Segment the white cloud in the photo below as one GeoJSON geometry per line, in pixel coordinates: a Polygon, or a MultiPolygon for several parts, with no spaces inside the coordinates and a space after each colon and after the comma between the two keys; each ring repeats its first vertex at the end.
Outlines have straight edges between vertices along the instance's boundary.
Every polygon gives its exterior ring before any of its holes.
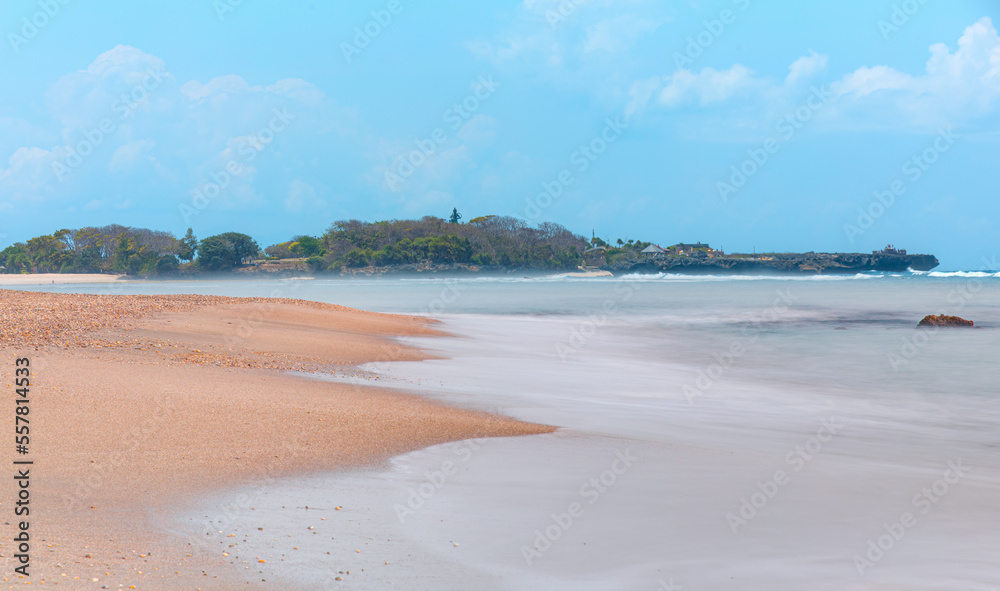
{"type": "Polygon", "coordinates": [[[326,99],[326,95],[316,86],[304,80],[296,78],[281,79],[275,83],[264,88],[265,92],[284,96],[295,100],[306,105],[316,108],[320,108],[326,99]]]}
{"type": "Polygon", "coordinates": [[[181,86],[180,91],[188,98],[195,101],[207,99],[226,98],[233,95],[253,94],[266,95],[273,95],[296,98],[317,106],[321,103],[325,95],[316,86],[301,79],[282,79],[268,86],[256,85],[252,86],[241,76],[230,74],[213,78],[206,83],[195,80],[190,81],[181,86]]]}
{"type": "Polygon", "coordinates": [[[469,44],[468,48],[476,55],[504,66],[514,62],[529,68],[545,67],[551,77],[552,71],[579,64],[581,60],[586,60],[588,67],[581,70],[593,84],[595,61],[612,73],[621,67],[621,63],[605,63],[609,56],[621,58],[638,42],[672,19],[664,14],[663,4],[648,0],[534,0],[522,2],[512,20],[513,25],[492,40],[479,39],[469,44]]]}
{"type": "Polygon", "coordinates": [[[88,67],[86,72],[100,76],[108,76],[112,74],[123,75],[127,77],[135,76],[141,67],[158,65],[163,66],[163,61],[134,47],[119,44],[112,49],[99,55],[88,67]]]}
{"type": "Polygon", "coordinates": [[[148,140],[137,140],[119,146],[114,152],[110,160],[108,168],[110,172],[123,172],[132,168],[142,156],[145,156],[145,160],[154,164],[156,160],[148,155],[155,145],[155,142],[148,140]]]}
{"type": "Polygon", "coordinates": [[[989,17],[985,17],[965,29],[954,52],[942,43],[933,44],[929,49],[931,55],[926,63],[924,75],[911,75],[884,65],[860,67],[832,84],[832,88],[839,99],[838,106],[845,117],[861,119],[883,115],[887,122],[925,126],[952,124],[982,115],[992,109],[1000,98],[1000,38],[989,17]]]}
{"type": "Polygon", "coordinates": [[[8,159],[8,166],[0,169],[0,211],[7,210],[14,210],[19,203],[36,201],[40,201],[50,196],[52,192],[49,182],[51,178],[51,165],[54,155],[51,151],[35,147],[23,147],[16,150],[8,159]]]}
{"type": "Polygon", "coordinates": [[[739,92],[761,86],[763,82],[754,78],[751,70],[737,63],[729,69],[719,71],[709,67],[696,74],[686,69],[679,70],[672,75],[665,77],[666,85],[660,92],[658,99],[661,104],[671,107],[688,102],[696,101],[703,105],[725,101],[739,92]]]}
{"type": "Polygon", "coordinates": [[[629,100],[626,106],[626,115],[630,116],[644,109],[655,94],[658,104],[670,108],[689,104],[708,105],[722,103],[741,96],[753,100],[763,97],[772,100],[797,93],[798,87],[812,80],[825,69],[828,60],[827,56],[811,52],[806,56],[800,57],[789,66],[789,73],[782,82],[775,82],[766,78],[755,76],[752,70],[741,64],[735,64],[729,68],[720,70],[708,66],[697,72],[682,68],[670,75],[650,78],[634,82],[629,92],[629,100]]]}
{"type": "Polygon", "coordinates": [[[48,179],[51,172],[50,168],[54,155],[51,151],[36,147],[20,147],[8,158],[8,167],[0,170],[0,184],[5,190],[0,192],[3,196],[4,201],[11,201],[17,198],[32,200],[40,198],[44,196],[48,179]]]}
{"type": "Polygon", "coordinates": [[[21,147],[9,157],[9,168],[0,171],[0,179],[4,179],[11,176],[24,171],[34,171],[40,168],[44,168],[51,159],[52,155],[50,151],[35,147],[21,147]]]}
{"type": "Polygon", "coordinates": [[[636,113],[645,109],[653,95],[662,85],[663,77],[656,76],[651,78],[634,82],[629,91],[629,100],[625,109],[625,116],[629,118],[636,113]]]}
{"type": "Polygon", "coordinates": [[[789,68],[789,73],[784,81],[788,85],[792,85],[809,79],[826,69],[829,57],[810,51],[810,55],[801,57],[791,64],[789,68]]]}
{"type": "Polygon", "coordinates": [[[456,138],[463,142],[486,142],[495,138],[499,130],[499,123],[495,118],[482,114],[477,114],[464,124],[456,133],[456,138]]]}
{"type": "Polygon", "coordinates": [[[299,179],[295,179],[290,183],[288,193],[284,201],[284,205],[286,210],[291,213],[300,213],[306,210],[314,212],[325,207],[326,203],[318,197],[313,186],[299,179]]]}
{"type": "Polygon", "coordinates": [[[588,27],[585,41],[583,47],[584,52],[602,51],[612,53],[617,53],[631,48],[642,37],[654,31],[662,24],[662,20],[641,17],[633,14],[626,14],[605,20],[588,27]]]}
{"type": "Polygon", "coordinates": [[[0,140],[6,144],[13,142],[20,142],[19,146],[24,143],[34,143],[34,144],[54,141],[54,137],[43,129],[23,119],[6,117],[0,117],[0,140]]]}
{"type": "Polygon", "coordinates": [[[912,87],[913,77],[897,71],[887,66],[876,66],[872,67],[862,66],[853,72],[844,76],[842,80],[833,84],[838,96],[853,95],[855,99],[867,96],[880,91],[893,90],[905,90],[912,87]]]}
{"type": "Polygon", "coordinates": [[[459,182],[466,172],[479,167],[479,160],[494,144],[500,128],[499,122],[493,117],[480,113],[470,118],[452,135],[445,134],[443,143],[432,142],[428,137],[399,139],[378,138],[372,141],[376,144],[368,156],[378,164],[365,174],[366,181],[382,190],[395,194],[397,200],[408,200],[459,182]],[[431,149],[417,147],[431,142],[431,149]]]}
{"type": "Polygon", "coordinates": [[[67,74],[58,79],[46,93],[45,101],[51,115],[62,127],[64,141],[69,141],[69,132],[97,127],[101,120],[108,118],[118,121],[126,112],[161,107],[158,100],[164,97],[163,90],[173,85],[174,81],[163,60],[130,46],[119,45],[98,56],[86,69],[67,74]]]}
{"type": "Polygon", "coordinates": [[[708,106],[726,104],[724,117],[742,119],[729,125],[759,127],[799,103],[810,85],[828,86],[834,97],[821,115],[824,122],[842,128],[896,128],[922,131],[948,125],[957,125],[992,111],[1000,99],[1000,38],[989,17],[985,17],[965,29],[954,52],[942,43],[932,44],[924,73],[916,75],[899,71],[887,65],[861,66],[837,79],[822,81],[828,62],[827,56],[812,52],[792,62],[783,81],[757,76],[743,64],[736,64],[726,69],[705,68],[698,72],[681,69],[668,76],[647,78],[633,82],[625,108],[626,116],[633,116],[645,109],[655,96],[660,106],[672,108],[688,105],[708,106]],[[750,111],[757,113],[758,121],[749,123],[745,119],[750,111]]]}
{"type": "Polygon", "coordinates": [[[242,77],[235,75],[226,75],[213,78],[207,83],[203,84],[199,81],[193,80],[186,83],[180,88],[181,92],[188,98],[192,100],[200,100],[211,97],[215,95],[226,95],[247,93],[251,91],[251,87],[242,77]]]}
{"type": "Polygon", "coordinates": [[[173,184],[167,191],[188,200],[192,191],[203,187],[232,160],[243,166],[212,202],[212,207],[228,208],[260,206],[266,203],[265,193],[254,188],[256,182],[288,183],[286,167],[269,165],[264,179],[258,171],[283,157],[281,149],[289,149],[303,161],[313,160],[321,137],[330,132],[345,132],[353,126],[354,114],[333,104],[319,88],[301,79],[283,79],[268,85],[251,85],[238,75],[217,76],[204,83],[194,80],[179,85],[161,59],[133,47],[119,45],[97,56],[88,67],[59,77],[45,93],[47,129],[14,119],[0,119],[0,130],[9,131],[0,147],[0,158],[9,157],[8,167],[0,166],[0,193],[7,202],[34,199],[79,200],[107,190],[106,173],[124,173],[138,166],[150,166],[157,174],[136,181],[152,183],[161,191],[165,182],[173,184]],[[259,150],[246,150],[247,140],[275,125],[289,130],[273,131],[274,140],[259,150]],[[71,151],[84,155],[70,164],[71,151]],[[287,113],[290,120],[276,120],[278,112],[287,113]],[[58,173],[52,166],[58,162],[61,168],[58,173]],[[296,141],[285,141],[294,134],[296,141]]]}

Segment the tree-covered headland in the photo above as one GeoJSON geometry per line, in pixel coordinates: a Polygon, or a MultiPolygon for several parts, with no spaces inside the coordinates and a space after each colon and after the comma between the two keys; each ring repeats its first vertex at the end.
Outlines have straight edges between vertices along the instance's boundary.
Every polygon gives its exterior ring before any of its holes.
{"type": "Polygon", "coordinates": [[[334,222],[322,236],[298,235],[287,241],[262,248],[251,236],[236,232],[228,232],[198,239],[190,228],[181,239],[168,232],[115,225],[62,230],[13,244],[0,251],[0,273],[111,273],[135,276],[154,276],[178,273],[223,272],[255,266],[261,260],[302,260],[315,272],[346,272],[368,268],[389,270],[393,268],[476,267],[481,268],[558,270],[575,268],[584,262],[585,252],[591,246],[585,238],[556,223],[544,222],[534,227],[515,217],[490,215],[473,218],[465,224],[456,208],[447,219],[427,216],[417,220],[395,220],[371,222],[352,220],[334,222]]]}

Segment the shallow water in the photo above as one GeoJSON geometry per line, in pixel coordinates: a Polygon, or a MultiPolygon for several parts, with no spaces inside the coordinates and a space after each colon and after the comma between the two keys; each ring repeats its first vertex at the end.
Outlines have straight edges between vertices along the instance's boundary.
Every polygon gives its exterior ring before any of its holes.
{"type": "MultiPolygon", "coordinates": [[[[335,588],[334,572],[356,588],[639,589],[992,589],[1000,584],[1000,546],[998,397],[1000,337],[1000,278],[987,273],[933,273],[816,278],[628,277],[621,279],[310,280],[294,282],[134,283],[122,288],[129,293],[216,293],[226,295],[284,295],[386,311],[433,314],[455,338],[410,339],[447,359],[371,365],[382,383],[465,406],[487,409],[562,427],[552,435],[451,444],[405,454],[380,470],[324,475],[222,493],[177,518],[192,533],[240,494],[248,493],[256,510],[220,520],[218,530],[240,534],[243,554],[277,557],[258,570],[302,588],[335,588]],[[929,331],[914,328],[921,316],[958,313],[983,328],[929,331]]],[[[351,374],[324,379],[357,380],[351,374]]]]}

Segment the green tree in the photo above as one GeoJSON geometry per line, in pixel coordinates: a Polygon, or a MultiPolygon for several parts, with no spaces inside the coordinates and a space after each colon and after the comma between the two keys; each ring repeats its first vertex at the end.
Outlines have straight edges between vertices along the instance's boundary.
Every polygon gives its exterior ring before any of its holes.
{"type": "Polygon", "coordinates": [[[302,257],[309,258],[309,257],[322,256],[324,253],[323,243],[319,239],[309,236],[300,236],[290,250],[302,257]]]}
{"type": "Polygon", "coordinates": [[[372,251],[368,249],[361,249],[355,248],[345,254],[343,258],[343,265],[349,267],[364,267],[369,265],[373,255],[372,251]]]}
{"type": "Polygon", "coordinates": [[[188,228],[184,237],[181,239],[177,255],[181,260],[189,262],[194,260],[198,249],[199,243],[193,232],[193,228],[188,228]]]}
{"type": "Polygon", "coordinates": [[[237,258],[236,264],[239,264],[242,259],[252,259],[258,257],[261,249],[256,241],[248,235],[235,232],[228,232],[221,235],[232,243],[234,253],[237,258]]]}
{"type": "Polygon", "coordinates": [[[177,257],[173,255],[164,255],[156,259],[155,272],[157,274],[168,274],[177,273],[179,266],[177,257]]]}
{"type": "Polygon", "coordinates": [[[198,262],[199,266],[211,271],[220,271],[229,270],[238,265],[242,264],[244,260],[258,256],[260,249],[258,243],[248,235],[234,232],[228,232],[222,234],[208,237],[201,241],[198,250],[198,262]]]}
{"type": "Polygon", "coordinates": [[[123,234],[118,237],[115,249],[115,255],[112,270],[122,273],[127,273],[129,265],[129,260],[134,253],[133,247],[134,245],[127,235],[123,234]]]}
{"type": "Polygon", "coordinates": [[[458,224],[462,218],[462,216],[457,210],[457,208],[453,208],[453,211],[448,221],[453,224],[458,224]]]}
{"type": "Polygon", "coordinates": [[[198,259],[197,260],[198,266],[210,271],[224,271],[232,269],[235,266],[237,259],[232,243],[220,235],[207,237],[200,242],[198,259]]]}
{"type": "Polygon", "coordinates": [[[24,243],[17,243],[4,249],[0,254],[0,265],[6,267],[5,273],[16,273],[29,272],[31,267],[30,259],[24,243]]]}
{"type": "Polygon", "coordinates": [[[325,267],[332,270],[346,267],[385,266],[430,262],[436,264],[469,263],[510,267],[558,269],[578,266],[583,252],[587,247],[587,240],[558,224],[546,222],[534,228],[514,217],[490,215],[475,218],[463,224],[429,216],[416,220],[393,220],[370,223],[356,220],[335,222],[322,237],[325,267]]]}
{"type": "Polygon", "coordinates": [[[59,259],[58,255],[65,250],[65,246],[59,239],[58,235],[44,235],[27,240],[26,249],[33,269],[39,272],[58,272],[65,259],[59,259]]]}
{"type": "Polygon", "coordinates": [[[172,268],[177,262],[176,254],[181,250],[179,241],[169,233],[141,228],[133,228],[113,224],[105,227],[86,227],[78,230],[62,229],[50,235],[39,236],[7,248],[0,255],[0,262],[8,272],[48,272],[71,273],[88,272],[138,274],[153,275],[172,268]]]}

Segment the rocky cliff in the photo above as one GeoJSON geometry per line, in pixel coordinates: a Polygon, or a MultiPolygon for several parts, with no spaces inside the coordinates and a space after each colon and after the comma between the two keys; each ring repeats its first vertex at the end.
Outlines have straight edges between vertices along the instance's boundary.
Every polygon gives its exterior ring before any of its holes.
{"type": "Polygon", "coordinates": [[[623,262],[605,265],[599,267],[616,274],[631,273],[683,273],[687,274],[738,273],[742,274],[773,273],[836,274],[872,271],[903,272],[908,269],[926,271],[939,265],[937,258],[931,255],[864,254],[860,253],[784,253],[786,254],[761,255],[756,258],[745,256],[708,257],[704,256],[675,256],[652,258],[639,262],[623,262]]]}

